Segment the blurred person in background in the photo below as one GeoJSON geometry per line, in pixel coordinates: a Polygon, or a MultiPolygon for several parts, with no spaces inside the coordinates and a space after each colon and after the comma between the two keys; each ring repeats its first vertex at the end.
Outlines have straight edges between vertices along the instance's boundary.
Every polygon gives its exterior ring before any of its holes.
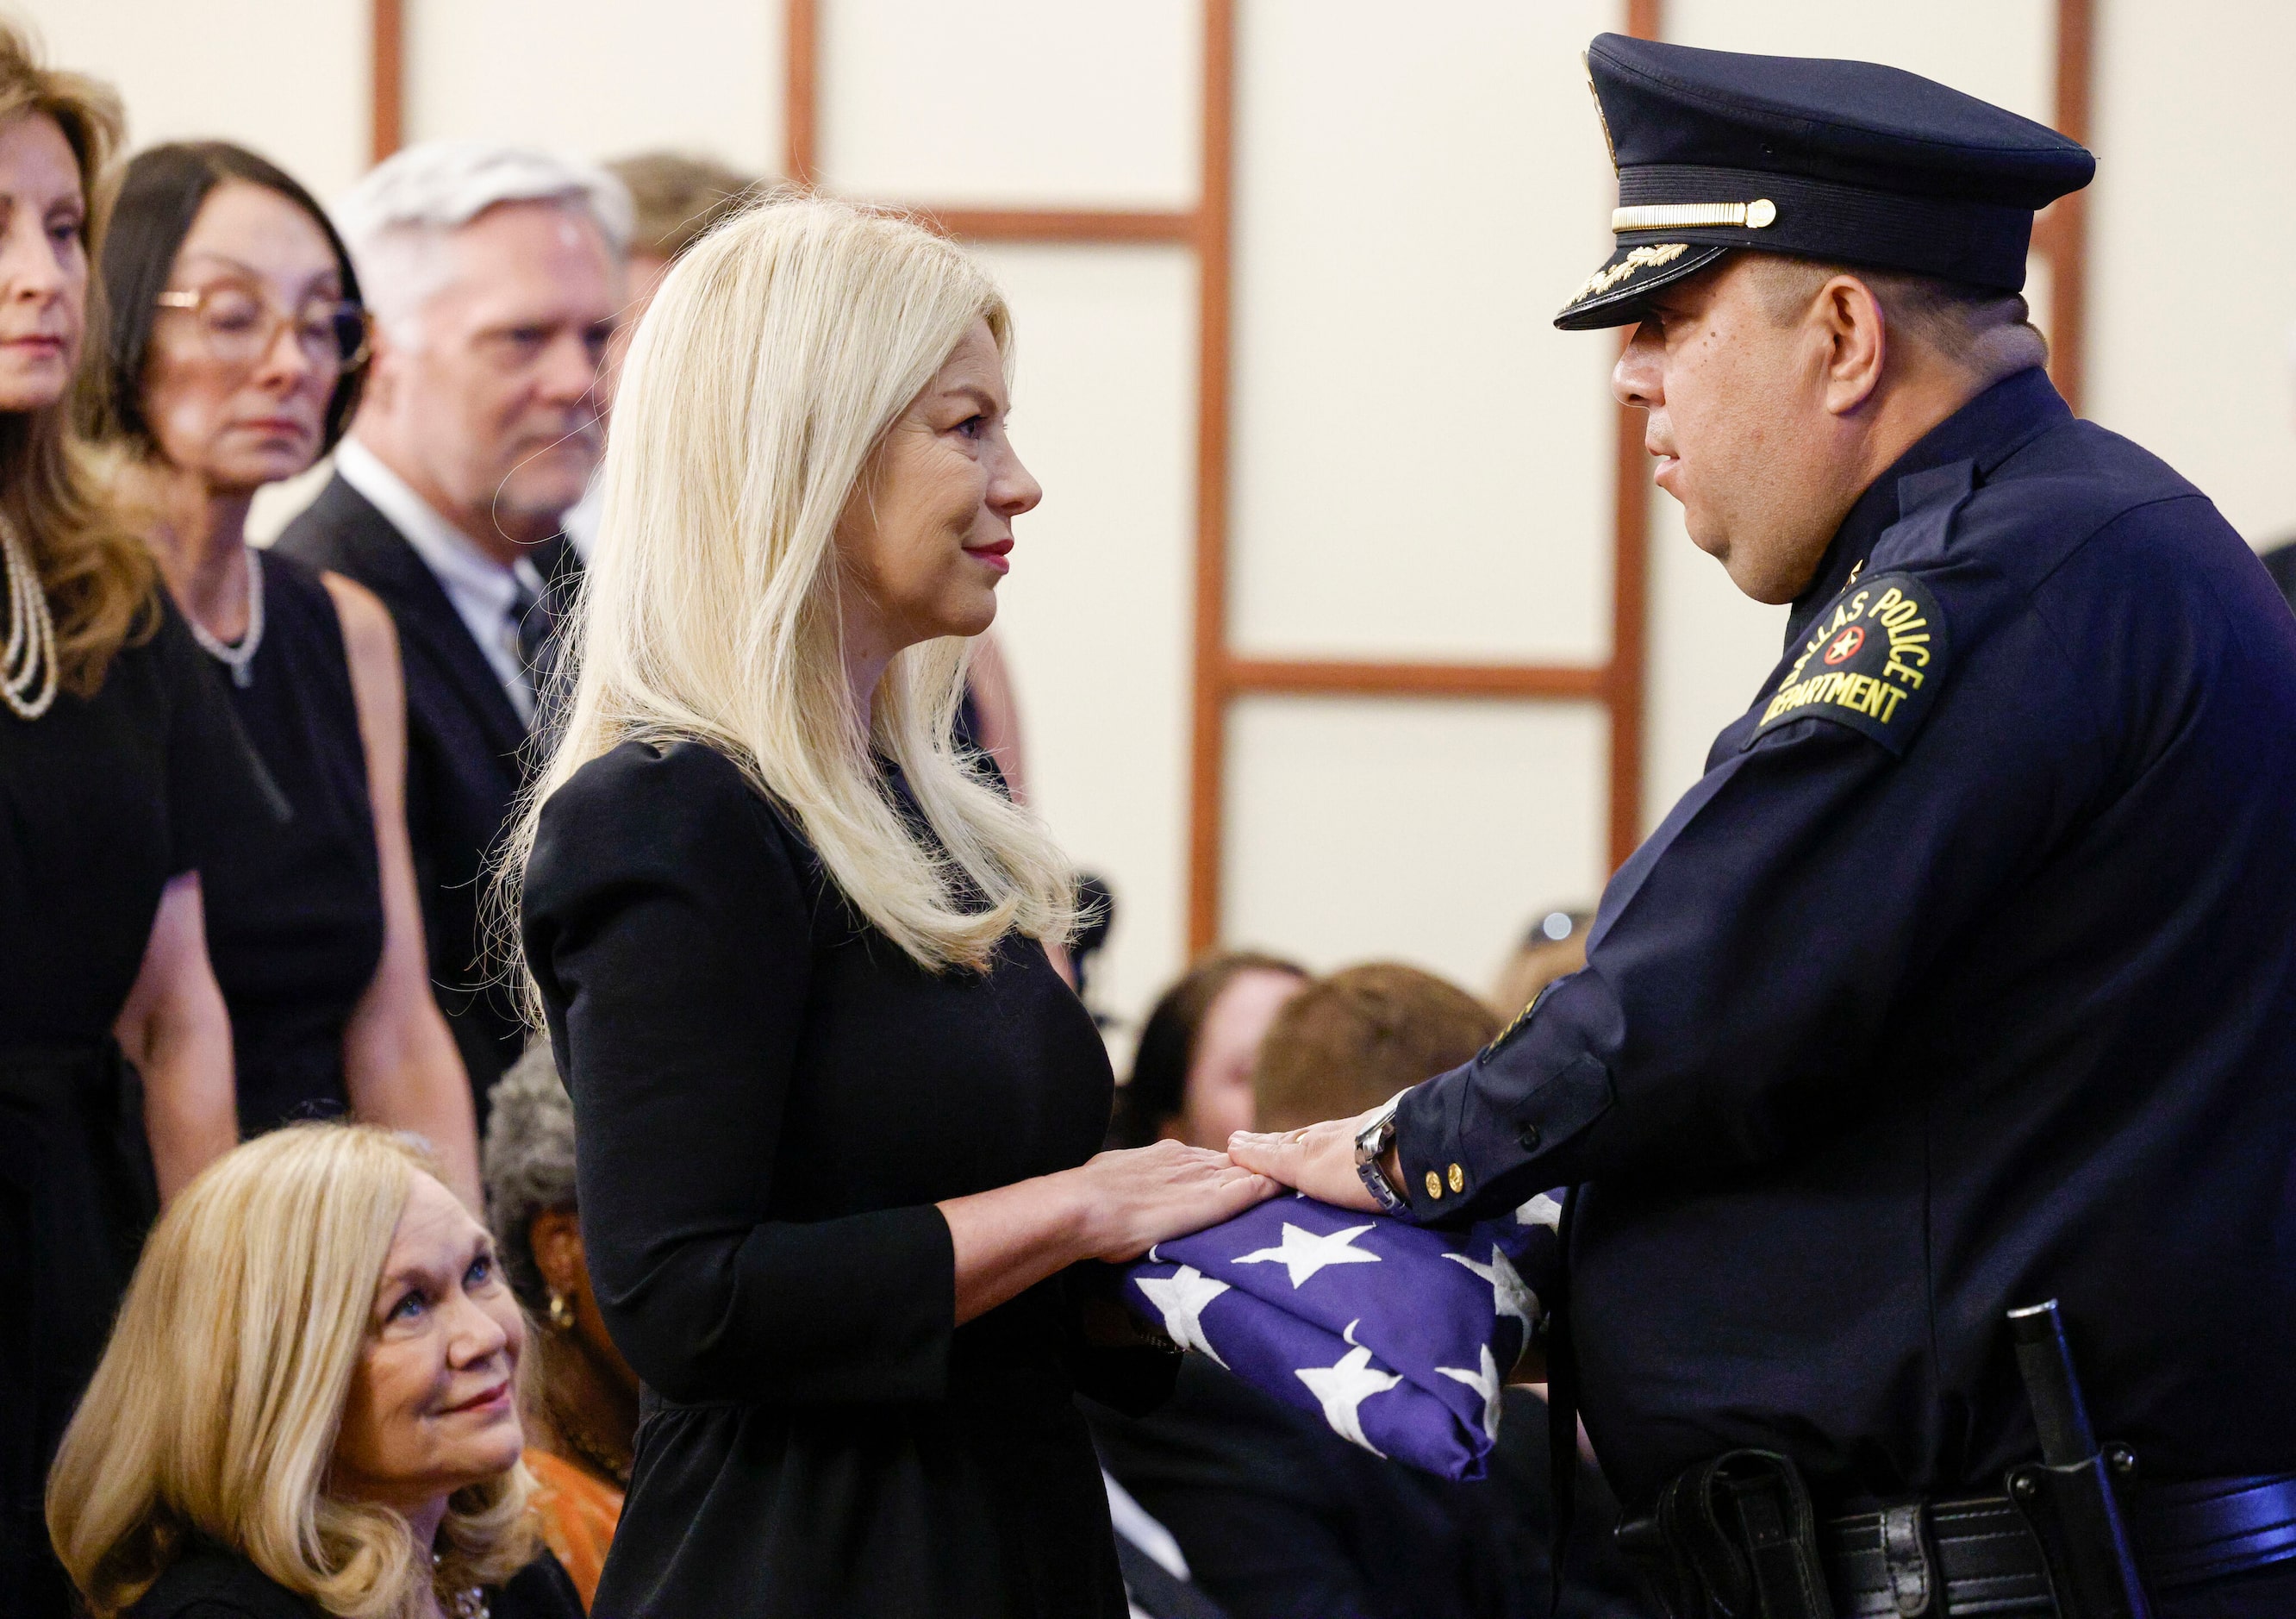
{"type": "Polygon", "coordinates": [[[488,1210],[506,1280],[542,1335],[525,1379],[526,1463],[537,1483],[534,1500],[545,1541],[570,1575],[586,1607],[591,1605],[628,1488],[639,1404],[640,1381],[606,1331],[589,1278],[578,1214],[574,1118],[547,1038],[537,1038],[496,1086],[491,1101],[485,1155],[488,1210]]]}
{"type": "Polygon", "coordinates": [[[471,1097],[457,1050],[430,991],[404,808],[405,694],[391,620],[369,590],[282,555],[262,556],[244,538],[249,507],[262,485],[300,473],[335,444],[357,404],[369,342],[350,259],[319,205],[299,183],[257,153],[221,142],[157,146],[129,162],[112,204],[101,269],[109,322],[95,430],[116,448],[117,484],[138,514],[165,582],[199,643],[222,674],[239,719],[293,814],[237,842],[203,875],[209,949],[232,1019],[241,1130],[250,1135],[295,1118],[343,1114],[418,1133],[435,1145],[453,1185],[474,1204],[479,1189],[471,1097]]]}
{"type": "Polygon", "coordinates": [[[1543,912],[1527,931],[1496,977],[1490,1004],[1504,1022],[1511,1022],[1529,1007],[1548,984],[1586,966],[1586,937],[1592,922],[1589,913],[1556,908],[1543,912]]]}
{"type": "MultiPolygon", "coordinates": [[[[709,157],[666,151],[642,153],[605,162],[603,168],[624,185],[632,201],[633,219],[627,259],[626,300],[609,345],[599,391],[600,415],[610,423],[613,391],[628,347],[669,265],[711,228],[771,187],[772,182],[742,173],[709,157]]],[[[594,541],[603,490],[594,473],[581,499],[565,513],[562,527],[578,556],[587,558],[594,541]]]]}
{"type": "Polygon", "coordinates": [[[547,673],[546,645],[580,566],[561,533],[562,516],[580,497],[602,451],[597,387],[622,302],[630,204],[619,183],[597,169],[512,147],[441,141],[407,149],[371,171],[334,210],[374,320],[373,357],[352,432],[338,449],[334,479],[281,536],[280,554],[347,576],[379,596],[395,620],[404,656],[408,743],[406,810],[433,983],[456,1039],[482,1123],[488,1089],[524,1047],[524,1026],[483,957],[480,873],[523,780],[520,758],[547,673]]]}
{"type": "Polygon", "coordinates": [[[633,204],[633,226],[628,247],[627,299],[620,325],[610,347],[607,399],[629,342],[671,264],[710,230],[775,187],[771,180],[742,172],[708,156],[657,150],[610,160],[603,168],[625,185],[633,204]]]}
{"type": "Polygon", "coordinates": [[[1128,1081],[1119,1092],[1109,1141],[1119,1147],[1137,1147],[1165,1138],[1206,1148],[1220,1148],[1233,1130],[1250,1129],[1256,1114],[1251,1078],[1263,1038],[1283,1006],[1309,982],[1305,968],[1281,957],[1251,950],[1217,953],[1201,959],[1160,997],[1141,1031],[1128,1081]]]}
{"type": "Polygon", "coordinates": [[[535,1541],[514,1388],[525,1329],[487,1232],[438,1177],[439,1164],[406,1138],[368,1126],[301,1122],[243,1145],[204,1171],[155,1228],[87,1395],[66,1435],[47,1488],[47,1521],[58,1553],[96,1619],[267,1619],[351,1614],[411,1619],[578,1619],[580,1603],[563,1571],[535,1541]]]}
{"type": "Polygon", "coordinates": [[[1218,1154],[1169,1144],[1098,1154],[1113,1087],[1099,1032],[1039,946],[1075,923],[1071,868],[1039,824],[955,749],[950,726],[968,639],[992,620],[1019,519],[1042,497],[1006,434],[1010,312],[978,263],[909,222],[821,199],[761,205],[714,231],[668,273],[622,379],[570,708],[507,864],[529,968],[574,1100],[583,1237],[602,1314],[644,1383],[645,1434],[597,1599],[617,1616],[945,1614],[1116,1619],[1127,1611],[1107,1503],[1074,1391],[1138,1407],[1168,1390],[1173,1357],[1142,1344],[1095,1267],[1232,1216],[1268,1191],[1218,1154]]]}
{"type": "Polygon", "coordinates": [[[226,696],[160,584],[152,560],[70,432],[65,397],[83,358],[91,272],[91,191],[122,129],[118,99],[96,82],[42,66],[21,32],[0,24],[0,1603],[13,1619],[62,1615],[70,1598],[40,1522],[42,1479],[90,1372],[160,1196],[172,1195],[235,1141],[231,1030],[206,949],[200,871],[266,810],[226,696]]]}
{"type": "MultiPolygon", "coordinates": [[[[1105,1467],[1176,1539],[1194,1580],[1235,1619],[1520,1619],[1545,1605],[1552,1527],[1545,1405],[1530,1389],[1508,1390],[1489,1478],[1463,1484],[1426,1475],[1347,1442],[1317,1417],[1259,1392],[1204,1355],[1185,1356],[1173,1400],[1143,1418],[1088,1408],[1105,1467]]],[[[1275,1012],[1250,1072],[1259,1130],[1282,1130],[1379,1105],[1400,1089],[1468,1059],[1498,1033],[1499,1019],[1478,999],[1439,977],[1406,966],[1372,963],[1298,986],[1275,1012]]],[[[1637,1615],[1642,1611],[1606,1542],[1615,1511],[1593,1471],[1582,1466],[1570,1581],[1561,1612],[1576,1616],[1637,1615]]]]}

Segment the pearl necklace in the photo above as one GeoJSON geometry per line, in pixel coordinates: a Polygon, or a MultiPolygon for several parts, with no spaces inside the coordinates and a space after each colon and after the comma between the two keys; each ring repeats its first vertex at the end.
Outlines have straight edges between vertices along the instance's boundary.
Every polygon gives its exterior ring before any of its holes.
{"type": "Polygon", "coordinates": [[[58,689],[59,670],[53,619],[45,589],[11,522],[0,515],[0,557],[9,597],[8,628],[4,651],[0,651],[0,698],[13,713],[27,722],[38,719],[50,708],[58,689]]]}
{"type": "Polygon", "coordinates": [[[246,563],[249,618],[246,629],[236,645],[226,644],[209,631],[189,612],[184,615],[198,645],[209,654],[229,669],[234,685],[243,690],[252,684],[251,662],[261,643],[265,624],[260,553],[251,547],[242,547],[246,563]]]}

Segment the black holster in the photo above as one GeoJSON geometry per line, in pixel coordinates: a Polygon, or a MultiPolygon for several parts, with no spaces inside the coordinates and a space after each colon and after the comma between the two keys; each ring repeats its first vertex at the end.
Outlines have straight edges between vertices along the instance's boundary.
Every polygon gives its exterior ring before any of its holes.
{"type": "Polygon", "coordinates": [[[1689,1468],[1663,1488],[1653,1516],[1620,1524],[1616,1534],[1620,1549],[1643,1576],[1669,1619],[1831,1619],[1832,1607],[1818,1549],[1815,1517],[1808,1489],[1792,1460],[1776,1452],[1740,1449],[1689,1468]]]}
{"type": "Polygon", "coordinates": [[[2136,1566],[2107,1459],[2095,1455],[2084,1461],[2055,1466],[2031,1462],[2011,1468],[2006,1476],[2008,1495],[2040,1546],[2061,1619],[2151,1619],[2150,1603],[2136,1566]]]}

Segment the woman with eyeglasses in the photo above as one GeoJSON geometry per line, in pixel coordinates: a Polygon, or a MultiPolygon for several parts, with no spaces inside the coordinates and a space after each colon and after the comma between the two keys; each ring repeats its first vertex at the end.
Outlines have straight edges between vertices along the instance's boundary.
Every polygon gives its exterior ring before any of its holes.
{"type": "Polygon", "coordinates": [[[339,1114],[417,1132],[432,1143],[456,1188],[478,1206],[476,1133],[466,1080],[451,1035],[430,991],[403,796],[406,724],[397,641],[387,610],[363,587],[250,546],[244,530],[257,490],[308,469],[340,436],[358,399],[368,334],[351,260],[324,211],[301,185],[257,153],[221,142],[160,145],[134,158],[121,179],[101,265],[109,324],[97,431],[111,447],[159,568],[292,815],[242,840],[206,877],[209,949],[232,1018],[241,1127],[250,1135],[293,1119],[339,1114]]]}

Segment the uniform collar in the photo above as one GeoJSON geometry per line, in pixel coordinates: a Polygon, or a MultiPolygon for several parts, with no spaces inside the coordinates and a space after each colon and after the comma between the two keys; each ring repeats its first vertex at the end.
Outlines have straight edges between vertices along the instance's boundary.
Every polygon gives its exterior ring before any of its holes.
{"type": "Polygon", "coordinates": [[[1915,443],[1857,498],[1833,539],[1808,588],[1795,601],[1790,613],[1785,645],[1797,645],[1811,615],[1844,589],[1853,570],[1866,560],[1877,540],[1901,515],[1898,486],[1902,478],[1959,461],[1972,461],[1980,482],[2038,434],[2072,416],[2044,370],[2037,366],[2011,374],[1980,393],[1915,443]]]}

